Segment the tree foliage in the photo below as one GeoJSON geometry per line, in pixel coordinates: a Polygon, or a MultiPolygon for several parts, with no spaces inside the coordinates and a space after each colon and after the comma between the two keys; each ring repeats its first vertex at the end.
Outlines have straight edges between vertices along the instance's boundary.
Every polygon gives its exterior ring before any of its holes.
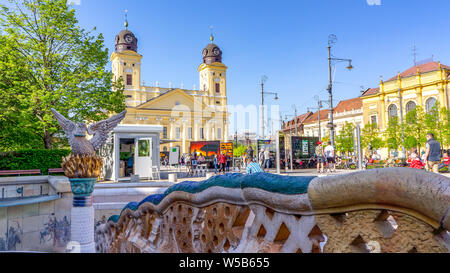
{"type": "Polygon", "coordinates": [[[122,79],[112,82],[112,72],[104,68],[108,63],[108,50],[104,48],[104,40],[101,34],[96,35],[79,27],[74,10],[69,8],[65,0],[8,0],[8,5],[0,4],[0,98],[0,140],[0,150],[7,150],[23,148],[52,148],[55,136],[63,135],[49,108],[54,108],[64,115],[75,121],[97,121],[105,118],[112,112],[119,112],[125,110],[122,79]]]}
{"type": "Polygon", "coordinates": [[[385,131],[385,147],[391,150],[398,150],[400,146],[401,147],[402,143],[401,136],[401,126],[398,120],[398,117],[392,116],[394,117],[390,117],[385,131]]]}
{"type": "Polygon", "coordinates": [[[372,150],[377,150],[383,147],[384,144],[378,127],[376,123],[367,123],[362,130],[361,135],[361,144],[362,148],[368,149],[370,146],[372,150]]]}
{"type": "Polygon", "coordinates": [[[414,148],[418,148],[420,153],[420,147],[423,147],[426,142],[426,129],[424,125],[425,118],[425,114],[421,106],[417,106],[406,114],[406,118],[404,126],[405,130],[405,148],[408,149],[414,148]]]}
{"type": "Polygon", "coordinates": [[[350,152],[354,150],[354,138],[353,133],[355,126],[351,123],[346,122],[343,127],[342,129],[339,133],[336,138],[336,150],[341,153],[346,152],[350,152]]]}
{"type": "Polygon", "coordinates": [[[233,148],[233,156],[235,157],[239,157],[243,155],[246,151],[246,146],[245,146],[241,144],[237,145],[239,146],[233,148]]]}

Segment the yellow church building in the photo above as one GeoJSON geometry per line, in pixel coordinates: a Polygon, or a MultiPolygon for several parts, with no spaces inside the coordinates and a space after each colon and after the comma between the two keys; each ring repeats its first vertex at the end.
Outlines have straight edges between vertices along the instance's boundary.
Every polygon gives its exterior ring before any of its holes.
{"type": "Polygon", "coordinates": [[[142,60],[143,56],[138,53],[138,39],[128,28],[127,22],[124,29],[116,36],[115,45],[115,50],[111,55],[112,69],[114,80],[123,79],[125,87],[124,93],[126,97],[127,115],[122,123],[138,125],[161,125],[162,127],[160,151],[168,151],[172,147],[179,147],[180,153],[189,153],[190,141],[199,141],[218,140],[224,142],[228,141],[227,87],[226,82],[226,75],[227,67],[222,62],[222,50],[213,43],[214,38],[211,34],[211,42],[202,50],[203,61],[198,67],[200,83],[199,90],[190,90],[182,88],[162,87],[156,82],[155,86],[144,86],[141,77],[142,60]]]}
{"type": "MultiPolygon", "coordinates": [[[[450,67],[442,64],[439,62],[430,61],[422,64],[418,64],[395,76],[386,81],[381,78],[380,83],[378,88],[371,88],[367,90],[362,94],[363,114],[363,124],[376,123],[382,133],[387,126],[390,117],[396,117],[405,119],[408,112],[419,105],[428,113],[438,101],[440,107],[449,107],[449,94],[448,94],[450,74],[450,67]]],[[[387,149],[383,149],[382,156],[387,156],[387,149]]]]}

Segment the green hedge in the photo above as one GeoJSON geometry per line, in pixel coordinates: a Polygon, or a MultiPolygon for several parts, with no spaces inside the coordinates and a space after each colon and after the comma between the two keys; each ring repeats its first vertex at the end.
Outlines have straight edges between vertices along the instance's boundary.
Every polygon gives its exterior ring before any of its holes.
{"type": "Polygon", "coordinates": [[[47,174],[49,168],[61,168],[62,157],[69,155],[72,151],[68,149],[55,150],[23,150],[7,152],[0,153],[0,170],[23,170],[40,169],[42,174],[45,175],[47,174]]]}

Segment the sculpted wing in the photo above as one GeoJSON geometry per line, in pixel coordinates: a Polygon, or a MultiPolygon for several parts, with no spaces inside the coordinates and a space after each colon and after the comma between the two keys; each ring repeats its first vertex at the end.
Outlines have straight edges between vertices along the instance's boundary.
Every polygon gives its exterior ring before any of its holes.
{"type": "Polygon", "coordinates": [[[51,110],[53,113],[59,124],[62,128],[66,134],[66,137],[70,139],[70,135],[71,136],[73,131],[75,128],[75,123],[66,118],[54,109],[52,107],[51,110]]]}
{"type": "Polygon", "coordinates": [[[126,109],[124,111],[120,113],[105,120],[103,120],[94,124],[90,126],[89,125],[88,132],[89,134],[94,135],[90,140],[90,142],[96,151],[106,142],[108,135],[108,133],[114,129],[124,118],[126,113],[126,109]]]}

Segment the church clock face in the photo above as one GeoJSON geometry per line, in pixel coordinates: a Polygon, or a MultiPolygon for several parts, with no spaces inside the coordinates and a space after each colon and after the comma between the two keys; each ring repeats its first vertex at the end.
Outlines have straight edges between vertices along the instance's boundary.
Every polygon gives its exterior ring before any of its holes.
{"type": "Polygon", "coordinates": [[[133,40],[132,36],[127,34],[127,36],[126,34],[124,38],[127,43],[131,43],[133,40]]]}
{"type": "Polygon", "coordinates": [[[202,53],[204,57],[205,56],[206,56],[208,52],[207,48],[206,50],[205,48],[202,53]]]}
{"type": "Polygon", "coordinates": [[[220,51],[217,47],[213,49],[213,52],[216,56],[220,54],[220,51]]]}

